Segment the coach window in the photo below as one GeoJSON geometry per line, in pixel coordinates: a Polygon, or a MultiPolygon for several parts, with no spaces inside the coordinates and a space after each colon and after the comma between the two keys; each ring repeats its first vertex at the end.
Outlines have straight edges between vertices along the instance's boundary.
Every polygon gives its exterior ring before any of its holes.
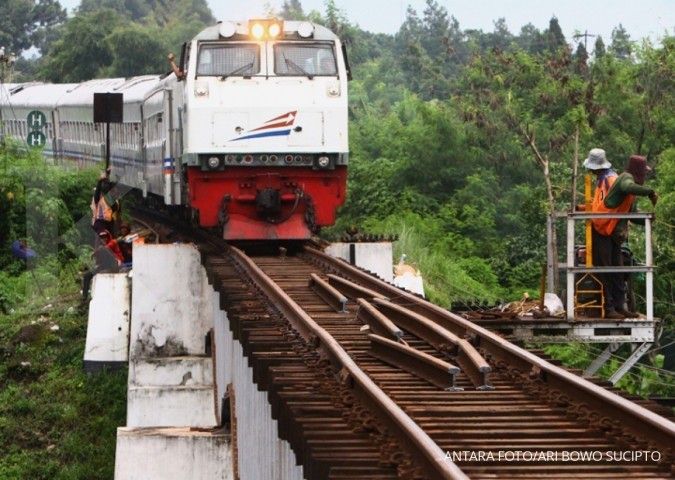
{"type": "Polygon", "coordinates": [[[274,45],[274,51],[275,73],[280,76],[337,76],[337,66],[333,46],[332,44],[308,43],[292,43],[278,43],[274,45]]]}
{"type": "Polygon", "coordinates": [[[205,44],[200,47],[197,68],[196,76],[251,76],[259,73],[260,69],[260,47],[256,44],[205,44]]]}

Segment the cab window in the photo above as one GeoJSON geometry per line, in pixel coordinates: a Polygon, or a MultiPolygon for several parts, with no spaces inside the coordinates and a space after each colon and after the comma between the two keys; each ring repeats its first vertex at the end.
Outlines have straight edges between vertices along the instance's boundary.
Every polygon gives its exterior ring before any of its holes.
{"type": "Polygon", "coordinates": [[[278,43],[274,45],[275,74],[281,76],[303,76],[307,75],[316,76],[337,76],[337,65],[334,50],[332,44],[326,44],[292,43],[278,43]]]}
{"type": "Polygon", "coordinates": [[[212,45],[202,45],[199,50],[197,66],[197,75],[208,76],[249,76],[257,74],[260,70],[260,50],[258,44],[214,44],[212,45]]]}

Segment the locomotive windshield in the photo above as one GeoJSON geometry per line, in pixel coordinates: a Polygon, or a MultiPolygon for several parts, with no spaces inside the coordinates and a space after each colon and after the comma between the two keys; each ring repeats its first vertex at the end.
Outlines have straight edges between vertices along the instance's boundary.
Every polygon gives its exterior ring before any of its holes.
{"type": "Polygon", "coordinates": [[[337,66],[333,46],[332,44],[320,44],[292,43],[278,43],[274,45],[275,67],[275,74],[281,76],[337,76],[337,66]]]}
{"type": "Polygon", "coordinates": [[[260,69],[260,50],[258,45],[254,44],[214,44],[210,45],[202,45],[199,52],[197,71],[197,75],[212,76],[247,76],[257,74],[260,69]]]}

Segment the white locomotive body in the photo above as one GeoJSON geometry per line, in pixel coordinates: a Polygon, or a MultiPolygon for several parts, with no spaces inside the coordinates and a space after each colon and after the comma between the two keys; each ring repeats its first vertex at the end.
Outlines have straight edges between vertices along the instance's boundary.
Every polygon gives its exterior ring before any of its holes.
{"type": "Polygon", "coordinates": [[[348,68],[345,51],[337,37],[326,28],[306,22],[283,22],[276,20],[258,20],[239,23],[223,22],[204,30],[184,46],[179,64],[170,75],[94,80],[78,84],[27,84],[0,86],[0,137],[14,137],[32,146],[43,143],[45,155],[82,166],[102,164],[105,151],[105,126],[93,122],[93,93],[122,93],[124,101],[123,123],[112,124],[110,133],[112,179],[143,192],[161,197],[166,205],[182,205],[193,210],[203,227],[221,226],[226,239],[304,239],[321,226],[333,224],[337,207],[344,202],[348,156],[347,97],[348,68]]]}

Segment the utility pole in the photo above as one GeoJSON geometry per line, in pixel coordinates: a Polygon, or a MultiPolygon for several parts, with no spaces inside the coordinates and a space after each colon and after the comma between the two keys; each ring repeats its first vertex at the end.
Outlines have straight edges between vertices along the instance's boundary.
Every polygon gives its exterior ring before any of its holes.
{"type": "Polygon", "coordinates": [[[584,38],[584,47],[586,51],[587,52],[588,52],[587,43],[588,38],[591,37],[595,37],[598,35],[594,34],[589,34],[587,30],[582,34],[581,33],[575,34],[572,36],[577,40],[582,37],[584,38]]]}

